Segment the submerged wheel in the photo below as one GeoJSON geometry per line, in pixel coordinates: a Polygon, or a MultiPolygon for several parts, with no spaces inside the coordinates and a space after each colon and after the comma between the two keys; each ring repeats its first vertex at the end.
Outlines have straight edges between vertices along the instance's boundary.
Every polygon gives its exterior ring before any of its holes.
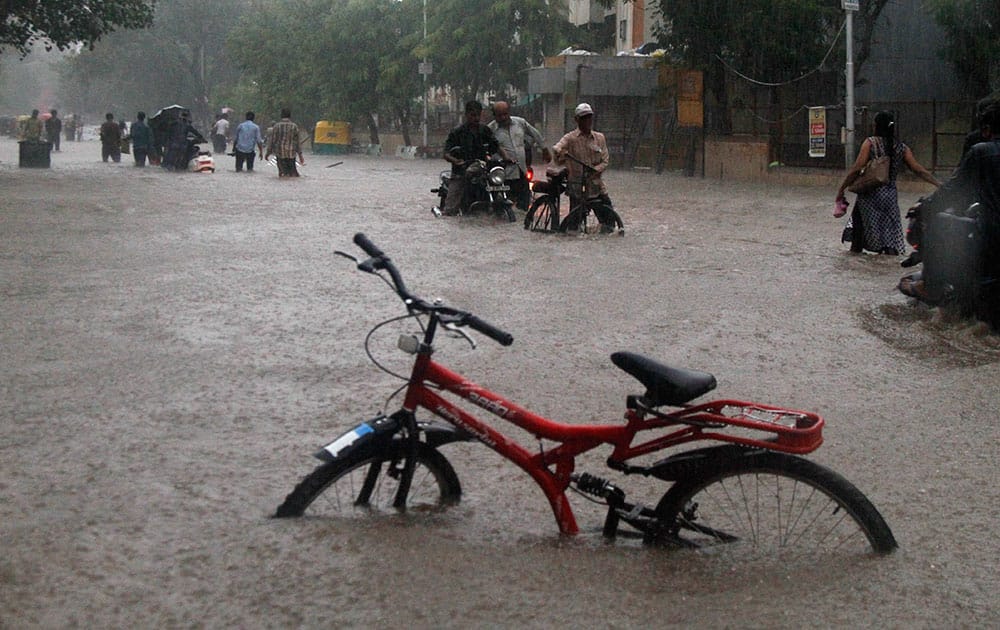
{"type": "Polygon", "coordinates": [[[808,460],[785,454],[764,451],[728,457],[721,446],[719,459],[704,469],[706,474],[678,481],[664,495],[655,510],[664,528],[660,537],[651,537],[651,542],[664,542],[702,548],[722,545],[746,551],[751,556],[788,555],[887,553],[895,549],[897,544],[890,529],[874,505],[851,483],[835,472],[808,460]]]}
{"type": "Polygon", "coordinates": [[[624,234],[624,226],[619,214],[610,206],[606,204],[592,202],[584,206],[576,206],[562,221],[559,228],[561,232],[573,232],[588,233],[592,231],[591,226],[599,222],[597,217],[604,216],[608,218],[608,222],[601,225],[600,232],[605,233],[613,233],[624,234]]]}
{"type": "Polygon", "coordinates": [[[528,230],[540,232],[553,232],[559,230],[559,211],[558,207],[550,195],[546,195],[538,198],[531,205],[524,219],[524,228],[528,230]]]}
{"type": "Polygon", "coordinates": [[[604,205],[604,210],[610,218],[608,226],[612,228],[615,233],[624,234],[624,224],[619,214],[610,206],[604,205]]]}
{"type": "Polygon", "coordinates": [[[564,232],[586,232],[586,224],[589,213],[589,209],[578,207],[569,212],[561,221],[559,227],[559,231],[564,232]]]}
{"type": "MultiPolygon", "coordinates": [[[[346,517],[396,511],[393,505],[405,459],[406,442],[393,439],[381,453],[361,451],[344,458],[322,464],[300,482],[276,511],[275,517],[294,517],[304,515],[346,517]]],[[[446,458],[428,444],[418,443],[416,453],[416,466],[405,506],[407,511],[433,511],[459,502],[461,494],[460,483],[454,470],[446,458]]]]}

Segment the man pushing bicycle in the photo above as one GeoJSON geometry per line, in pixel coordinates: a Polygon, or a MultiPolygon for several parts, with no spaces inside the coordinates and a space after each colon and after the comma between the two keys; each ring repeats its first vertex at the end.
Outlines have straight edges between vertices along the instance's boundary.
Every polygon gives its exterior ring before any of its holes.
{"type": "MultiPolygon", "coordinates": [[[[576,129],[564,135],[553,147],[552,151],[556,163],[567,168],[569,177],[567,193],[570,197],[571,209],[588,202],[601,225],[601,233],[613,233],[616,229],[613,212],[613,205],[601,176],[609,164],[609,152],[604,134],[593,130],[594,111],[588,103],[580,103],[576,108],[574,114],[577,125],[576,129]]],[[[566,226],[571,230],[577,226],[566,226]]]]}

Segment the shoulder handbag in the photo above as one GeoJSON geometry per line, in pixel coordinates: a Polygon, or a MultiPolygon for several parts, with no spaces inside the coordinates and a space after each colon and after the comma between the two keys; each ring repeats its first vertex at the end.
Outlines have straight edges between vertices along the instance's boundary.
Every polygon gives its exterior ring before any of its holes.
{"type": "MultiPolygon", "coordinates": [[[[870,192],[888,183],[890,178],[890,158],[883,153],[881,156],[871,158],[859,174],[848,188],[849,191],[858,194],[862,194],[870,192]]],[[[872,146],[881,149],[881,143],[872,142],[872,146]]]]}

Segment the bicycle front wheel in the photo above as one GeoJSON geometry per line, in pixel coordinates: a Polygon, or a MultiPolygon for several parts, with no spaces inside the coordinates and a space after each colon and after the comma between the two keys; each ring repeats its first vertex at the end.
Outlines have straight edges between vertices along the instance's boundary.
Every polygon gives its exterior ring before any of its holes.
{"type": "Polygon", "coordinates": [[[542,232],[553,232],[559,230],[559,209],[552,197],[548,195],[544,195],[535,200],[530,207],[524,219],[524,228],[531,231],[542,232]]]}
{"type": "MultiPolygon", "coordinates": [[[[299,483],[276,511],[275,517],[317,516],[322,517],[351,517],[398,511],[394,504],[405,460],[406,444],[404,440],[392,440],[380,453],[362,452],[321,465],[299,483]]],[[[461,494],[460,483],[452,466],[441,453],[424,443],[417,443],[416,465],[404,509],[408,511],[435,511],[459,502],[461,494]]]]}
{"type": "Polygon", "coordinates": [[[837,554],[889,553],[897,547],[893,534],[880,513],[861,491],[840,475],[816,463],[791,455],[765,451],[728,456],[724,447],[720,447],[718,460],[705,469],[706,475],[679,480],[667,491],[656,508],[665,536],[653,537],[653,542],[669,541],[697,548],[724,546],[746,550],[750,556],[774,555],[781,556],[837,554]]]}

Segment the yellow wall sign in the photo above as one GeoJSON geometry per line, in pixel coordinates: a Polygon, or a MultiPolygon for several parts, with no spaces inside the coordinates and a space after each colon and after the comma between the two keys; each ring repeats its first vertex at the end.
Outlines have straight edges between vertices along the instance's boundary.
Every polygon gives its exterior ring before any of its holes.
{"type": "Polygon", "coordinates": [[[808,116],[809,132],[809,157],[821,158],[826,156],[826,132],[827,132],[825,107],[810,107],[808,116]]]}

